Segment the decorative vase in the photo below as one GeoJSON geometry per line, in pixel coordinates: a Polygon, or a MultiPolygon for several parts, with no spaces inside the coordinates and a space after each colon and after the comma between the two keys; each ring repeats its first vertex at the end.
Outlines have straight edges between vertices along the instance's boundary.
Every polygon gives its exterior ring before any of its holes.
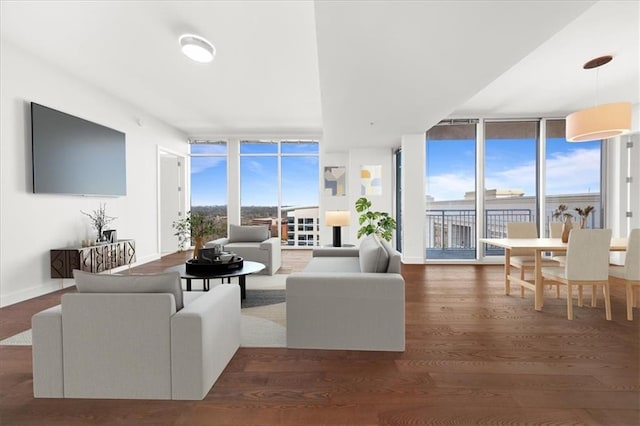
{"type": "Polygon", "coordinates": [[[193,255],[192,257],[193,259],[197,259],[198,257],[198,253],[200,249],[204,248],[204,237],[196,237],[195,240],[195,246],[193,251],[193,255]]]}
{"type": "Polygon", "coordinates": [[[571,217],[566,217],[563,223],[562,230],[561,239],[563,243],[567,243],[569,238],[569,234],[573,226],[572,222],[571,217]]]}

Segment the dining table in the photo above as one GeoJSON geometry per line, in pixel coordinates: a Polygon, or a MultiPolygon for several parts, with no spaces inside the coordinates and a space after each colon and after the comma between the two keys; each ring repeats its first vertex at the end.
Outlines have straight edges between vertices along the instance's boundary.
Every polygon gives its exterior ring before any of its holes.
{"type": "MultiPolygon", "coordinates": [[[[509,296],[511,283],[520,285],[526,288],[534,291],[535,299],[534,304],[535,310],[541,311],[544,303],[543,298],[544,293],[542,273],[543,253],[548,252],[566,252],[569,243],[563,242],[561,238],[480,238],[480,242],[503,248],[505,249],[504,271],[505,287],[505,294],[509,296]],[[535,263],[534,270],[535,275],[533,280],[522,280],[519,276],[511,275],[510,257],[512,249],[528,249],[534,252],[535,263]]],[[[613,237],[611,241],[610,251],[626,251],[627,245],[627,238],[613,237]]]]}

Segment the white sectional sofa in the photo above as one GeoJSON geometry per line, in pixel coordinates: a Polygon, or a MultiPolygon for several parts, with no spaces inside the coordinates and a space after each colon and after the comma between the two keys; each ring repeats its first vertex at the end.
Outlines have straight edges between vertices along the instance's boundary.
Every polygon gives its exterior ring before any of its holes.
{"type": "Polygon", "coordinates": [[[281,241],[276,237],[271,237],[268,226],[261,225],[230,225],[228,237],[220,238],[206,243],[205,247],[210,248],[216,245],[222,246],[225,251],[234,253],[246,260],[258,262],[265,265],[265,269],[258,274],[274,275],[281,266],[281,241]]]}
{"type": "Polygon", "coordinates": [[[33,388],[35,397],[50,398],[97,398],[198,400],[203,399],[240,346],[240,288],[236,285],[217,285],[207,292],[182,292],[179,274],[133,275],[95,275],[74,270],[78,292],[62,295],[62,304],[35,314],[32,319],[33,337],[33,388]]]}
{"type": "Polygon", "coordinates": [[[287,347],[292,348],[365,350],[386,351],[405,351],[405,283],[401,273],[401,256],[387,242],[374,236],[369,236],[362,240],[359,248],[315,248],[312,260],[303,272],[290,274],[286,282],[287,347]]]}

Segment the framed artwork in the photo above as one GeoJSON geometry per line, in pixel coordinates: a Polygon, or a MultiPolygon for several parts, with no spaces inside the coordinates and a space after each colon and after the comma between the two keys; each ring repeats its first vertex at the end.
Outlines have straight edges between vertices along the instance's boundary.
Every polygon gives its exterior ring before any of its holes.
{"type": "Polygon", "coordinates": [[[360,171],[361,195],[382,195],[382,179],[381,181],[382,165],[362,165],[360,171]]]}
{"type": "Polygon", "coordinates": [[[324,189],[325,195],[334,196],[346,196],[346,168],[343,166],[324,166],[324,189]]]}

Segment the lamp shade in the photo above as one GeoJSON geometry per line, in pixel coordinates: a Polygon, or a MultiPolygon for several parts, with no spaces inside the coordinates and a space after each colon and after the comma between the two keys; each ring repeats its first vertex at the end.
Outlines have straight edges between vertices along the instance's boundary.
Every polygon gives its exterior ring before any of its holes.
{"type": "Polygon", "coordinates": [[[350,226],[350,211],[326,211],[325,216],[325,222],[327,226],[350,226]]]}
{"type": "Polygon", "coordinates": [[[570,142],[581,142],[609,138],[629,132],[631,128],[632,108],[631,103],[627,102],[605,104],[575,112],[566,117],[566,140],[570,142]]]}

